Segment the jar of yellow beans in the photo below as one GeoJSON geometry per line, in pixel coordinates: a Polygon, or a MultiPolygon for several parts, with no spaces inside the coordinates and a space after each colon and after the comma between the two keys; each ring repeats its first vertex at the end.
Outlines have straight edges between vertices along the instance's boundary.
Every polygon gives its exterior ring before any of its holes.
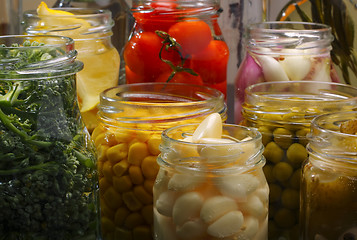
{"type": "Polygon", "coordinates": [[[164,83],[144,83],[140,84],[127,84],[108,89],[101,93],[98,116],[99,124],[91,134],[97,151],[101,210],[101,218],[103,239],[108,240],[116,239],[125,240],[140,240],[153,239],[153,187],[159,168],[157,157],[160,152],[161,135],[162,131],[174,126],[190,123],[199,123],[211,113],[219,113],[225,122],[226,116],[226,107],[223,94],[217,90],[207,87],[184,84],[164,83]]]}

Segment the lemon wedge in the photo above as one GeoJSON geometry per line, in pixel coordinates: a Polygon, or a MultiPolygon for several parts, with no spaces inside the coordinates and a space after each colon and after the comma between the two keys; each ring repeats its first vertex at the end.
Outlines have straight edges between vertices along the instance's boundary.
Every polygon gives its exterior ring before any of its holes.
{"type": "Polygon", "coordinates": [[[57,15],[73,15],[75,14],[65,11],[52,9],[48,8],[47,4],[45,2],[41,2],[38,7],[36,11],[39,16],[43,16],[50,15],[50,16],[57,15]]]}

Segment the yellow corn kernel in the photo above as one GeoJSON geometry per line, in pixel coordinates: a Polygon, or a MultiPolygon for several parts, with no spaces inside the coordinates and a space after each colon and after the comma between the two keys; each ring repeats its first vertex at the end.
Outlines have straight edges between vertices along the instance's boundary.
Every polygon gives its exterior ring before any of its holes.
{"type": "Polygon", "coordinates": [[[96,139],[97,136],[105,131],[105,128],[103,126],[99,125],[93,130],[93,131],[91,135],[91,139],[93,140],[96,139]]]}
{"type": "Polygon", "coordinates": [[[153,188],[155,181],[155,179],[149,179],[145,180],[143,185],[145,190],[150,194],[152,195],[153,193],[153,188]]]}
{"type": "Polygon", "coordinates": [[[103,199],[104,199],[108,207],[109,207],[112,209],[116,209],[122,205],[123,201],[119,193],[112,187],[111,187],[107,189],[103,195],[103,199]]]}
{"type": "Polygon", "coordinates": [[[157,134],[153,134],[150,138],[147,143],[148,145],[148,147],[150,154],[157,156],[160,153],[159,146],[161,142],[161,136],[157,134]]]}
{"type": "Polygon", "coordinates": [[[154,224],[153,223],[153,206],[151,203],[150,205],[146,205],[141,209],[141,213],[144,218],[145,222],[150,225],[154,224]]]}
{"type": "Polygon", "coordinates": [[[121,143],[108,148],[108,149],[106,152],[106,156],[108,160],[112,162],[112,164],[114,164],[118,162],[127,157],[128,153],[128,144],[126,143],[121,143]]]}
{"type": "Polygon", "coordinates": [[[128,163],[139,166],[143,160],[143,159],[149,155],[148,149],[146,144],[141,142],[136,142],[129,147],[128,157],[127,162],[128,160],[128,163]]]}
{"type": "Polygon", "coordinates": [[[152,234],[150,228],[147,226],[138,226],[133,229],[133,240],[151,240],[152,238],[152,234]]]}
{"type": "Polygon", "coordinates": [[[128,143],[129,148],[134,144],[140,142],[137,138],[135,138],[130,141],[128,143]]]}
{"type": "Polygon", "coordinates": [[[108,161],[107,161],[103,163],[103,167],[102,172],[104,177],[110,182],[112,182],[112,178],[114,174],[112,168],[112,164],[108,161]]]}
{"type": "Polygon", "coordinates": [[[121,239],[119,240],[133,240],[131,231],[121,228],[119,228],[117,227],[115,231],[115,239],[117,240],[121,239]]]}
{"type": "Polygon", "coordinates": [[[147,142],[148,140],[149,138],[150,140],[151,134],[147,131],[137,131],[136,134],[136,138],[141,142],[147,142]]]}
{"type": "Polygon", "coordinates": [[[130,212],[127,208],[123,207],[119,207],[115,213],[114,220],[115,225],[118,227],[123,226],[125,220],[130,213],[130,212]]]}
{"type": "Polygon", "coordinates": [[[133,184],[137,184],[138,185],[143,184],[144,180],[143,173],[142,175],[141,168],[139,166],[135,166],[133,165],[129,167],[129,175],[133,183],[133,184]]]}
{"type": "Polygon", "coordinates": [[[155,156],[146,156],[142,162],[141,167],[144,177],[148,179],[155,179],[159,170],[159,166],[156,160],[158,158],[155,156]]]}
{"type": "Polygon", "coordinates": [[[104,177],[103,172],[103,162],[97,162],[97,166],[98,174],[99,178],[100,178],[104,177]]]}
{"type": "Polygon", "coordinates": [[[122,193],[128,191],[132,188],[133,185],[129,176],[130,175],[119,176],[121,177],[114,176],[113,179],[113,185],[114,189],[120,193],[122,193]]]}
{"type": "Polygon", "coordinates": [[[108,206],[105,201],[100,201],[101,210],[101,214],[102,216],[110,219],[114,219],[114,211],[108,207],[108,206]]]}
{"type": "Polygon", "coordinates": [[[125,160],[123,160],[118,163],[116,163],[113,167],[113,171],[116,176],[122,176],[129,168],[129,163],[125,160]]]}
{"type": "Polygon", "coordinates": [[[100,178],[99,181],[99,186],[100,192],[101,194],[105,192],[110,186],[111,188],[111,183],[105,178],[100,178]]]}
{"type": "Polygon", "coordinates": [[[119,143],[126,143],[130,141],[133,137],[133,133],[131,133],[131,132],[127,130],[122,129],[119,131],[117,131],[114,133],[116,141],[119,143]]]}
{"type": "Polygon", "coordinates": [[[136,197],[132,191],[128,192],[126,192],[122,194],[122,196],[124,203],[127,207],[129,210],[133,211],[137,211],[141,209],[142,208],[142,204],[136,197]]]}
{"type": "Polygon", "coordinates": [[[114,134],[108,132],[104,132],[102,133],[101,133],[95,138],[94,143],[97,149],[101,145],[105,145],[112,146],[116,144],[117,143],[115,138],[114,134]]]}
{"type": "Polygon", "coordinates": [[[140,214],[136,212],[134,212],[130,214],[129,215],[125,220],[125,224],[124,222],[125,227],[130,228],[128,229],[133,229],[133,228],[143,224],[144,222],[143,216],[140,214]]]}
{"type": "Polygon", "coordinates": [[[110,146],[105,145],[101,145],[96,149],[97,157],[98,162],[103,162],[107,160],[107,158],[106,153],[109,147],[110,146]]]}
{"type": "Polygon", "coordinates": [[[108,233],[109,232],[114,232],[115,230],[115,225],[109,218],[105,217],[101,217],[101,225],[103,233],[104,234],[108,233]]]}
{"type": "Polygon", "coordinates": [[[145,205],[150,204],[153,202],[153,196],[149,194],[149,193],[145,191],[144,187],[140,185],[136,185],[138,186],[135,186],[133,191],[137,199],[145,205]]]}

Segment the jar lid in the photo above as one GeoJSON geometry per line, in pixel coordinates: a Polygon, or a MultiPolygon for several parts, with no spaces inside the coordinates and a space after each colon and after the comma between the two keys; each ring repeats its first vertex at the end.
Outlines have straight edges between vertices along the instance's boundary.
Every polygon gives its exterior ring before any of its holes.
{"type": "Polygon", "coordinates": [[[61,75],[61,76],[74,74],[83,68],[83,63],[75,60],[78,52],[74,49],[74,42],[71,38],[59,36],[41,36],[19,35],[9,35],[7,36],[0,36],[0,79],[28,79],[49,78],[61,75]]]}

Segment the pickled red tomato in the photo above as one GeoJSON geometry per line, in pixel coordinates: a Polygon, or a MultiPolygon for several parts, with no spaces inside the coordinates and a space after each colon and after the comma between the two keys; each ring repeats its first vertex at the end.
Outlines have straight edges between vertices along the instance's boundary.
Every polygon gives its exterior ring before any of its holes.
{"type": "MultiPolygon", "coordinates": [[[[202,78],[198,75],[199,76],[195,76],[189,73],[185,72],[179,72],[174,75],[174,77],[168,82],[173,83],[184,83],[198,85],[203,85],[203,83],[202,78]]],[[[159,82],[167,82],[171,74],[171,72],[164,72],[154,81],[159,82]]]]}
{"type": "Polygon", "coordinates": [[[178,22],[169,28],[168,34],[172,37],[181,45],[184,55],[188,54],[189,55],[198,53],[206,48],[212,39],[212,35],[211,30],[208,24],[203,21],[196,19],[190,19],[186,21],[178,22]]]}
{"type": "Polygon", "coordinates": [[[224,41],[216,40],[212,40],[205,49],[196,54],[192,55],[192,69],[200,75],[205,83],[214,84],[226,81],[227,73],[227,64],[229,56],[229,50],[227,45],[224,41]]]}
{"type": "Polygon", "coordinates": [[[153,32],[142,32],[134,35],[125,47],[124,52],[124,59],[126,63],[130,70],[140,75],[150,75],[158,73],[166,70],[167,72],[170,68],[168,65],[160,59],[159,55],[162,45],[162,39],[153,32]]]}

